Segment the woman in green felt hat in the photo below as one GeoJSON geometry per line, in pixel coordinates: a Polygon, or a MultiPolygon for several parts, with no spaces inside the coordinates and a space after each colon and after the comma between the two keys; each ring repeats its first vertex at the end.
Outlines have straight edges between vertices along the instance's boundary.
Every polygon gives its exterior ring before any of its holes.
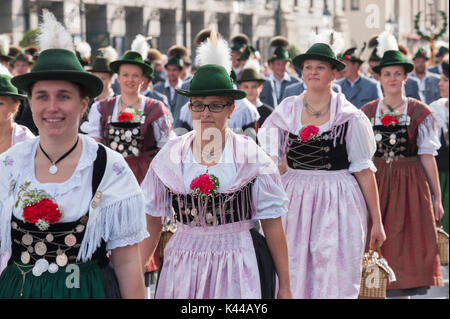
{"type": "Polygon", "coordinates": [[[175,136],[172,129],[172,120],[170,112],[162,102],[139,94],[145,77],[154,74],[151,66],[144,62],[149,48],[146,37],[137,35],[131,46],[131,50],[126,52],[122,58],[108,64],[111,71],[117,74],[117,80],[121,89],[121,94],[96,102],[91,108],[87,121],[82,124],[80,129],[91,137],[118,152],[124,157],[137,179],[138,183],[142,182],[151,160],[158,151],[171,137],[175,136]]]}
{"type": "Polygon", "coordinates": [[[380,206],[387,239],[381,250],[383,255],[395,273],[397,280],[388,284],[386,296],[395,298],[426,294],[428,287],[443,285],[438,252],[435,223],[442,218],[443,212],[437,166],[434,156],[440,146],[437,129],[438,124],[432,110],[425,104],[413,98],[406,98],[404,88],[409,73],[413,71],[414,65],[406,61],[398,47],[397,41],[388,30],[378,37],[377,53],[383,57],[378,65],[372,69],[378,74],[384,93],[384,98],[373,101],[365,105],[362,110],[372,122],[377,145],[374,161],[377,168],[376,176],[380,195],[380,206]]]}
{"type": "Polygon", "coordinates": [[[286,98],[266,120],[258,134],[258,139],[264,149],[279,166],[282,182],[289,199],[288,214],[282,217],[289,251],[289,265],[294,299],[342,299],[358,297],[361,278],[361,266],[367,232],[371,249],[382,245],[385,237],[380,215],[374,171],[375,167],[371,160],[375,150],[375,142],[370,123],[363,113],[345,99],[345,95],[332,91],[332,85],[337,73],[346,66],[336,58],[334,51],[340,52],[344,44],[342,35],[329,30],[312,38],[313,44],[306,52],[295,57],[292,64],[301,69],[307,88],[301,95],[286,98]],[[368,232],[367,221],[369,215],[375,225],[368,232]]]}
{"type": "Polygon", "coordinates": [[[31,139],[35,137],[29,129],[24,126],[14,123],[13,118],[19,107],[20,101],[28,97],[25,95],[19,94],[17,88],[12,85],[11,79],[8,75],[0,74],[0,154],[4,152],[14,145],[27,139],[31,139]]]}
{"type": "Polygon", "coordinates": [[[39,129],[40,136],[16,145],[0,155],[0,219],[0,264],[8,266],[0,273],[0,298],[145,298],[138,243],[148,236],[145,226],[144,203],[138,183],[122,157],[78,132],[79,122],[89,102],[102,91],[102,81],[97,77],[84,71],[73,51],[72,37],[49,11],[44,11],[39,44],[42,51],[30,73],[14,77],[11,81],[15,86],[28,93],[34,120],[39,129]],[[110,264],[107,254],[108,250],[114,267],[110,264]]]}
{"type": "Polygon", "coordinates": [[[287,202],[276,167],[262,150],[250,139],[234,133],[227,127],[227,121],[234,109],[234,101],[246,97],[245,92],[234,89],[230,75],[232,67],[229,47],[224,39],[216,39],[214,34],[198,48],[197,59],[201,65],[193,76],[189,90],[176,90],[180,94],[190,97],[189,108],[194,124],[194,130],[168,142],[153,160],[141,186],[147,199],[149,231],[154,235],[147,240],[142,254],[152,254],[156,247],[163,224],[169,223],[177,229],[164,250],[164,260],[156,292],[156,298],[236,299],[285,298],[291,297],[286,243],[281,225],[280,216],[286,213],[285,206],[287,202]],[[259,220],[264,231],[265,238],[252,227],[259,220]],[[275,271],[279,280],[279,291],[275,295],[275,271]]]}

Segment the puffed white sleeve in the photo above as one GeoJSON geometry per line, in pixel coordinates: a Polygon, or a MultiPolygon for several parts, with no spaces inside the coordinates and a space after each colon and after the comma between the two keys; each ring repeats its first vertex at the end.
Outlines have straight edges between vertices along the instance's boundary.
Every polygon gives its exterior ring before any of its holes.
{"type": "Polygon", "coordinates": [[[97,138],[102,139],[102,130],[100,121],[101,119],[101,115],[98,109],[99,105],[99,102],[95,102],[91,107],[89,112],[88,119],[88,120],[81,124],[80,129],[81,131],[85,133],[89,136],[93,138],[97,138]]]}
{"type": "Polygon", "coordinates": [[[376,143],[372,127],[370,121],[364,114],[360,113],[359,115],[350,120],[347,138],[347,147],[348,159],[350,163],[349,171],[352,173],[359,172],[368,168],[375,173],[377,170],[372,160],[373,157],[376,151],[376,143]]]}
{"type": "Polygon", "coordinates": [[[157,146],[158,148],[162,148],[167,142],[169,140],[177,136],[175,133],[173,129],[173,121],[170,114],[165,114],[160,117],[156,120],[152,122],[152,125],[154,132],[155,141],[157,142],[157,146]]]}
{"type": "Polygon", "coordinates": [[[255,205],[256,212],[253,218],[257,220],[264,219],[270,219],[277,218],[287,213],[289,200],[282,184],[279,174],[264,174],[257,177],[253,186],[252,193],[252,198],[255,205]]]}
{"type": "Polygon", "coordinates": [[[428,154],[436,156],[438,154],[437,150],[442,146],[439,140],[439,125],[435,115],[431,113],[419,124],[418,129],[417,143],[418,147],[418,155],[423,155],[428,154]]]}
{"type": "Polygon", "coordinates": [[[170,208],[168,192],[167,191],[163,184],[154,171],[151,166],[141,184],[141,188],[144,194],[145,200],[145,213],[154,217],[161,217],[168,216],[170,208]]]}

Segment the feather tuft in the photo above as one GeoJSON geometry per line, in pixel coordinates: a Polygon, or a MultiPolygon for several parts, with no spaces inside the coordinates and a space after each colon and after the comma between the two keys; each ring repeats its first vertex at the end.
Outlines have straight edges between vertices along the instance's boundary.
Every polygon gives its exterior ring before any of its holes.
{"type": "Polygon", "coordinates": [[[81,55],[79,56],[83,59],[89,59],[91,56],[91,47],[88,42],[83,41],[79,41],[81,42],[76,42],[75,45],[76,51],[81,55]]]}
{"type": "Polygon", "coordinates": [[[74,52],[74,49],[71,35],[60,22],[58,22],[55,16],[49,11],[43,8],[43,20],[40,26],[40,32],[37,38],[38,39],[39,47],[41,51],[48,49],[65,49],[74,52]]]}
{"type": "Polygon", "coordinates": [[[144,60],[147,56],[148,51],[150,48],[149,43],[148,45],[147,40],[143,35],[139,34],[138,34],[133,41],[131,45],[131,51],[137,52],[141,55],[144,60]]]}
{"type": "Polygon", "coordinates": [[[261,69],[261,68],[260,64],[258,60],[254,58],[249,58],[245,64],[243,69],[252,69],[256,71],[258,73],[260,73],[261,69]]]}
{"type": "Polygon", "coordinates": [[[345,47],[345,40],[343,34],[330,29],[329,29],[317,34],[313,31],[311,33],[309,38],[309,42],[310,46],[311,46],[316,43],[323,43],[329,45],[335,54],[339,53],[343,51],[345,47]]]}
{"type": "Polygon", "coordinates": [[[116,50],[111,46],[107,46],[107,47],[99,49],[101,53],[101,56],[105,58],[110,62],[115,61],[118,59],[118,54],[116,50]]]}
{"type": "Polygon", "coordinates": [[[378,42],[377,49],[377,54],[379,57],[383,57],[384,53],[387,51],[396,50],[394,51],[399,50],[398,44],[396,39],[393,34],[393,30],[391,29],[386,29],[385,31],[378,36],[377,41],[378,42]]]}
{"type": "Polygon", "coordinates": [[[214,45],[214,35],[212,41],[210,37],[198,47],[196,53],[196,62],[198,66],[201,66],[209,64],[214,64],[223,66],[227,71],[227,73],[230,73],[232,68],[231,55],[231,50],[228,45],[227,41],[222,38],[216,38],[216,45],[214,45]]]}
{"type": "Polygon", "coordinates": [[[1,34],[3,35],[0,35],[0,54],[7,56],[9,52],[10,41],[9,37],[5,34],[1,34]]]}

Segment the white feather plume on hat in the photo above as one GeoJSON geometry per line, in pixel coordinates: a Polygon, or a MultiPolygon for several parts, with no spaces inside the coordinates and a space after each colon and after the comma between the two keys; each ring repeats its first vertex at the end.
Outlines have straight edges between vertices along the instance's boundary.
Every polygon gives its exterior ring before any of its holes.
{"type": "Polygon", "coordinates": [[[211,36],[198,47],[196,51],[196,62],[197,66],[201,66],[209,64],[214,64],[223,66],[226,70],[229,75],[232,69],[231,54],[231,50],[228,45],[227,41],[222,38],[217,38],[216,33],[211,31],[211,36]]]}
{"type": "Polygon", "coordinates": [[[7,56],[9,52],[9,47],[10,41],[9,37],[5,34],[1,34],[3,35],[0,35],[0,54],[7,56]]]}
{"type": "Polygon", "coordinates": [[[38,45],[41,51],[48,49],[65,49],[74,52],[72,37],[71,35],[60,22],[57,21],[54,15],[50,11],[43,9],[43,21],[40,25],[40,32],[37,38],[39,45],[38,45]]]}
{"type": "Polygon", "coordinates": [[[309,39],[309,44],[310,48],[313,44],[319,43],[323,43],[329,45],[334,53],[337,54],[343,51],[345,47],[345,39],[343,33],[337,32],[331,29],[327,29],[317,34],[313,31],[311,33],[309,39]]]}
{"type": "Polygon", "coordinates": [[[393,34],[393,30],[391,29],[386,29],[384,32],[379,35],[377,39],[378,43],[377,48],[377,54],[379,57],[383,57],[384,53],[387,51],[395,50],[399,50],[398,43],[396,39],[393,34]]]}
{"type": "Polygon", "coordinates": [[[116,50],[111,46],[108,46],[99,50],[101,51],[101,56],[105,58],[110,62],[116,61],[118,58],[118,54],[116,50]]]}
{"type": "Polygon", "coordinates": [[[258,60],[254,58],[249,58],[246,62],[243,68],[244,69],[252,69],[256,71],[258,73],[260,73],[261,69],[261,68],[260,64],[258,60]]]}
{"type": "Polygon", "coordinates": [[[4,75],[8,75],[9,77],[13,77],[12,76],[7,67],[6,67],[2,64],[0,64],[0,74],[4,75]]]}
{"type": "Polygon", "coordinates": [[[91,56],[91,47],[88,42],[82,41],[80,41],[75,43],[75,47],[77,52],[79,53],[81,58],[84,59],[89,59],[91,56]]]}
{"type": "Polygon", "coordinates": [[[149,51],[150,47],[145,36],[138,34],[133,41],[131,45],[131,51],[137,52],[141,55],[143,59],[146,59],[147,57],[148,49],[149,51]]]}

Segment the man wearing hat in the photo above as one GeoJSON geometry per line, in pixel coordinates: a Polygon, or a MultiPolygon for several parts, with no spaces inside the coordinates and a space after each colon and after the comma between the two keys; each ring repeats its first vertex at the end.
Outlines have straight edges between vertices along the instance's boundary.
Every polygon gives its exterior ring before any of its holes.
{"type": "Polygon", "coordinates": [[[411,76],[416,78],[420,81],[420,85],[419,90],[421,96],[421,100],[428,105],[437,100],[440,99],[440,92],[438,84],[440,80],[440,76],[434,73],[428,72],[428,65],[429,57],[427,53],[423,48],[419,48],[414,57],[413,60],[415,68],[415,71],[411,73],[411,76]]]}
{"type": "Polygon", "coordinates": [[[262,102],[275,108],[282,100],[284,92],[287,86],[301,81],[298,78],[291,76],[287,73],[287,67],[291,60],[287,48],[289,46],[289,42],[285,37],[277,36],[271,40],[270,46],[275,49],[269,61],[269,65],[272,71],[271,75],[263,85],[263,89],[260,96],[262,102]]]}
{"type": "Polygon", "coordinates": [[[180,74],[184,67],[184,57],[188,54],[187,50],[184,46],[178,45],[174,45],[169,49],[168,54],[168,61],[165,66],[167,77],[166,81],[155,85],[154,90],[166,96],[168,101],[168,106],[172,114],[174,121],[177,122],[179,118],[180,111],[182,106],[188,102],[188,98],[187,98],[176,93],[175,89],[181,89],[183,84],[180,74]]]}
{"type": "Polygon", "coordinates": [[[436,54],[436,58],[438,58],[438,62],[435,66],[428,69],[429,72],[438,74],[442,74],[442,62],[444,57],[449,53],[449,49],[447,47],[443,46],[441,46],[436,54]]]}
{"type": "Polygon", "coordinates": [[[233,37],[231,40],[232,45],[231,50],[231,57],[233,70],[236,75],[238,79],[243,68],[243,64],[241,63],[242,53],[242,52],[246,50],[246,47],[250,41],[246,34],[240,33],[233,37]]]}
{"type": "Polygon", "coordinates": [[[31,55],[24,53],[20,53],[14,58],[13,65],[13,74],[16,75],[20,75],[25,74],[30,72],[34,62],[32,55],[31,55]]]}
{"type": "Polygon", "coordinates": [[[361,66],[364,62],[361,57],[361,54],[365,47],[365,44],[362,50],[357,50],[356,47],[346,50],[341,57],[341,61],[347,66],[341,71],[344,77],[336,82],[341,88],[348,101],[349,101],[359,109],[365,104],[382,96],[381,87],[377,82],[362,75],[360,70],[361,66]]]}

